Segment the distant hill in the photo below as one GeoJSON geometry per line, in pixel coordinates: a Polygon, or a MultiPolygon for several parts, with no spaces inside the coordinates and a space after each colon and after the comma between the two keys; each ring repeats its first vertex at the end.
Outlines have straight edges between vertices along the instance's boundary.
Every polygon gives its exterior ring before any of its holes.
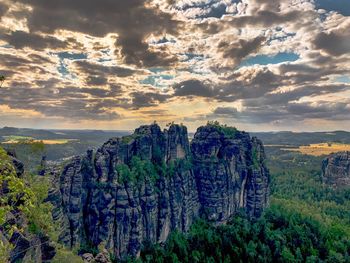
{"type": "Polygon", "coordinates": [[[40,160],[32,161],[28,156],[28,152],[30,152],[30,148],[27,144],[6,143],[4,142],[29,139],[40,140],[53,140],[62,141],[66,140],[66,143],[54,144],[56,143],[45,145],[45,154],[48,160],[56,160],[82,154],[86,152],[90,148],[95,148],[111,138],[124,136],[132,133],[128,131],[113,131],[91,130],[51,130],[35,129],[23,128],[5,127],[0,129],[0,144],[6,149],[15,150],[19,158],[25,165],[29,166],[29,169],[37,166],[40,160]]]}
{"type": "Polygon", "coordinates": [[[252,132],[250,134],[257,137],[263,141],[265,145],[283,145],[298,146],[318,143],[329,142],[350,144],[350,132],[343,131],[323,132],[303,132],[299,133],[287,131],[283,131],[281,132],[260,132],[256,133],[252,132]]]}
{"type": "Polygon", "coordinates": [[[126,131],[118,130],[114,131],[92,130],[51,130],[35,129],[23,128],[5,127],[0,129],[0,141],[4,141],[3,136],[17,136],[32,137],[36,139],[46,140],[53,139],[76,139],[84,141],[89,140],[95,141],[96,140],[103,142],[112,137],[117,137],[127,135],[131,133],[131,131],[126,131]]]}

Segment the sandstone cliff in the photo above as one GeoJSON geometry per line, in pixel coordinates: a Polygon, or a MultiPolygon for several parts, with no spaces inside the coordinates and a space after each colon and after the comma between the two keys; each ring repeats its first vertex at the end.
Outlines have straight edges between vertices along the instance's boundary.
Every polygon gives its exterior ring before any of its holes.
{"type": "Polygon", "coordinates": [[[86,155],[73,158],[60,172],[53,171],[55,186],[50,193],[50,198],[55,206],[53,214],[55,220],[61,224],[61,242],[71,247],[96,247],[101,244],[117,257],[121,257],[126,254],[137,255],[144,240],[155,242],[164,241],[172,230],[187,231],[195,219],[202,216],[216,223],[226,222],[233,213],[241,208],[253,217],[259,216],[268,203],[269,189],[269,173],[264,163],[265,157],[262,143],[257,138],[250,138],[249,134],[230,128],[214,125],[199,127],[190,145],[186,127],[179,125],[172,125],[163,132],[157,124],[137,128],[133,135],[120,138],[112,138],[96,151],[88,151],[86,155]]]}
{"type": "Polygon", "coordinates": [[[322,167],[322,178],[325,183],[336,186],[350,186],[350,152],[340,152],[331,155],[325,159],[323,160],[322,167]]]}

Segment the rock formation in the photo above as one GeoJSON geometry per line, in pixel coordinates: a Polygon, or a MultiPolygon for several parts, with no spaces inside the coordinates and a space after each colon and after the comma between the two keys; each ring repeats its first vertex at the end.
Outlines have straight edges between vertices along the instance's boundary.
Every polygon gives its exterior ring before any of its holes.
{"type": "Polygon", "coordinates": [[[322,178],[324,183],[329,184],[335,186],[350,186],[350,152],[348,151],[346,152],[341,152],[330,155],[330,156],[323,160],[322,167],[322,178]]]}
{"type": "Polygon", "coordinates": [[[163,132],[157,124],[137,128],[133,135],[120,138],[112,138],[96,151],[89,150],[86,155],[75,157],[65,166],[61,172],[53,171],[55,185],[49,195],[55,207],[53,214],[55,220],[61,224],[61,242],[71,247],[92,248],[103,245],[108,251],[118,257],[138,254],[143,241],[148,240],[152,242],[165,241],[171,230],[187,231],[196,218],[202,216],[216,223],[224,223],[239,209],[245,209],[250,216],[257,218],[268,204],[269,188],[269,173],[264,163],[265,157],[262,143],[256,138],[251,139],[248,133],[238,131],[232,128],[215,125],[199,127],[190,145],[188,138],[187,128],[181,125],[172,125],[163,132]]]}

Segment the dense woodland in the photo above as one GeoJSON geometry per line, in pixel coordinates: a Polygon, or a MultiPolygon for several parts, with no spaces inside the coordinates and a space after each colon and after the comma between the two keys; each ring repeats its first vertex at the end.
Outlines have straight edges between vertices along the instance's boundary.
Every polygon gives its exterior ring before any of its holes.
{"type": "MultiPolygon", "coordinates": [[[[227,225],[215,226],[200,219],[193,225],[188,233],[173,232],[165,244],[157,244],[145,243],[139,259],[126,258],[124,262],[350,262],[350,189],[334,189],[321,183],[321,162],[323,157],[314,157],[292,152],[281,151],[277,148],[267,147],[268,166],[271,172],[271,203],[269,207],[261,218],[254,220],[247,218],[242,210],[234,216],[227,225]]],[[[10,187],[10,197],[0,199],[0,220],[9,211],[19,211],[25,214],[28,219],[28,224],[21,226],[10,226],[32,235],[48,235],[55,243],[58,252],[53,262],[82,262],[77,254],[87,252],[87,248],[77,248],[73,251],[68,251],[56,242],[58,233],[49,215],[51,206],[45,202],[48,188],[48,180],[41,177],[39,181],[35,174],[26,172],[24,178],[16,178],[14,169],[2,148],[0,154],[0,167],[1,173],[0,184],[7,180],[10,187]]],[[[125,180],[134,180],[140,173],[135,172],[138,166],[145,166],[151,170],[156,169],[138,159],[134,159],[131,168],[121,166],[117,169],[124,170],[125,180]]],[[[0,242],[0,263],[8,255],[9,247],[0,242]]],[[[33,153],[32,158],[38,158],[43,149],[40,144],[35,147],[26,150],[33,153]]],[[[95,248],[88,252],[96,253],[99,251],[95,248]]],[[[15,230],[8,228],[9,233],[15,230]]]]}
{"type": "Polygon", "coordinates": [[[204,221],[198,221],[186,235],[175,231],[165,244],[145,244],[141,256],[141,261],[146,262],[350,262],[350,189],[334,189],[322,184],[320,170],[322,157],[315,157],[279,151],[275,149],[267,150],[272,177],[272,194],[270,207],[261,218],[251,221],[240,211],[228,224],[216,227],[204,221]]]}

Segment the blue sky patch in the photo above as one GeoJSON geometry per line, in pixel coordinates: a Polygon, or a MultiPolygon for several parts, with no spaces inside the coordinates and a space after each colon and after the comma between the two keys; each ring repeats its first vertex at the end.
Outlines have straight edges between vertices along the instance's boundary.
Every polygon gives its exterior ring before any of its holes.
{"type": "Polygon", "coordinates": [[[159,75],[155,75],[149,76],[144,79],[138,82],[141,84],[147,85],[151,85],[157,87],[164,87],[164,85],[160,84],[159,81],[164,80],[170,80],[174,78],[174,76],[170,75],[163,74],[159,75]]]}
{"type": "Polygon", "coordinates": [[[335,11],[345,16],[350,16],[350,1],[348,0],[316,0],[315,3],[317,9],[323,9],[329,12],[330,11],[335,11]]]}
{"type": "Polygon", "coordinates": [[[164,37],[160,39],[151,43],[152,44],[156,45],[159,44],[171,43],[175,43],[177,42],[173,39],[169,39],[165,37],[164,37]]]}
{"type": "Polygon", "coordinates": [[[251,57],[248,58],[241,62],[240,66],[238,67],[257,65],[255,64],[261,65],[276,64],[286,62],[292,62],[297,60],[300,58],[298,54],[286,52],[282,52],[272,56],[264,55],[259,55],[251,57]]]}
{"type": "Polygon", "coordinates": [[[165,71],[165,69],[161,68],[149,68],[149,72],[150,71],[153,73],[159,73],[165,71]]]}
{"type": "Polygon", "coordinates": [[[60,74],[64,77],[68,75],[69,75],[69,71],[68,71],[67,67],[63,61],[60,61],[59,67],[57,68],[60,74]]]}
{"type": "Polygon", "coordinates": [[[12,46],[8,44],[4,44],[6,45],[1,45],[0,47],[10,49],[8,48],[12,48],[12,46]]]}
{"type": "Polygon", "coordinates": [[[82,59],[87,59],[87,55],[83,53],[76,53],[64,52],[60,52],[58,53],[57,54],[60,59],[79,60],[82,59]]]}
{"type": "Polygon", "coordinates": [[[97,60],[99,61],[98,62],[102,63],[107,62],[109,62],[113,60],[110,58],[101,58],[97,60]]]}
{"type": "Polygon", "coordinates": [[[65,62],[64,61],[65,59],[72,60],[78,60],[87,59],[87,55],[83,53],[76,53],[64,52],[60,52],[58,53],[53,53],[56,54],[59,58],[60,60],[59,65],[57,69],[60,74],[64,77],[68,77],[69,76],[73,78],[76,77],[71,74],[70,73],[65,62]]]}
{"type": "Polygon", "coordinates": [[[343,76],[339,76],[335,78],[336,83],[337,82],[346,83],[350,83],[350,76],[346,75],[341,75],[343,76]]]}
{"type": "Polygon", "coordinates": [[[200,54],[189,53],[185,53],[180,55],[185,55],[187,58],[181,61],[187,62],[185,61],[196,60],[202,60],[204,59],[204,55],[200,54]]]}

